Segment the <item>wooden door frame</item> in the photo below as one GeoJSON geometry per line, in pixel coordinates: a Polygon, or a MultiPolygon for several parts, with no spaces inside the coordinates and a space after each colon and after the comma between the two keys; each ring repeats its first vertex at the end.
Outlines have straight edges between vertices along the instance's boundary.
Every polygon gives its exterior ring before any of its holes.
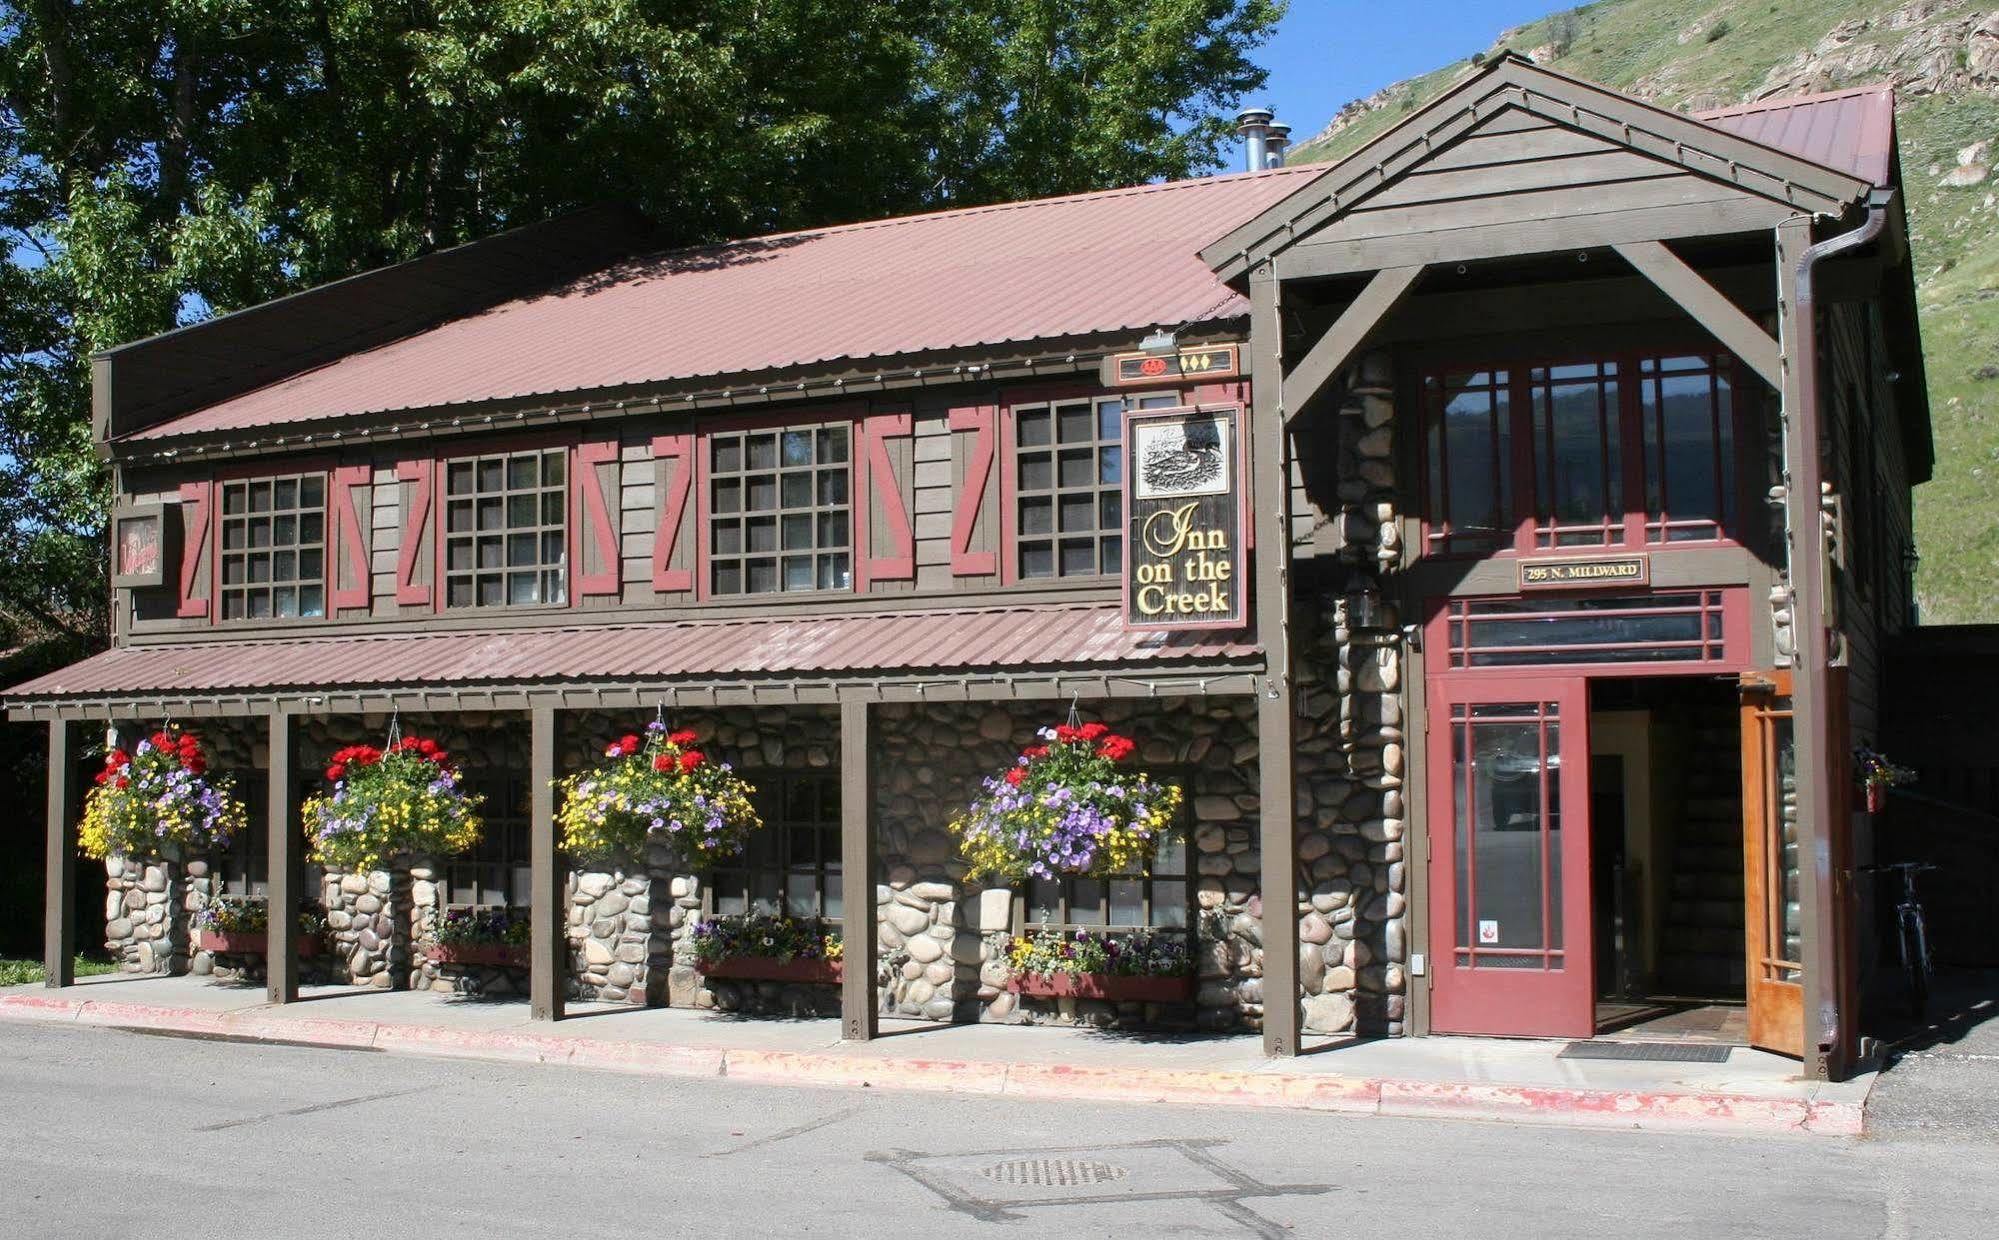
{"type": "MultiPolygon", "coordinates": [[[[1740,711],[1743,824],[1745,992],[1751,1046],[1802,1059],[1804,1044],[1804,1010],[1803,961],[1787,961],[1771,944],[1783,894],[1771,890],[1775,865],[1769,850],[1778,829],[1771,816],[1779,791],[1775,786],[1774,723],[1793,716],[1789,703],[1793,678],[1789,668],[1743,676],[1740,711]],[[1795,980],[1781,980],[1772,974],[1789,971],[1795,980]]],[[[1805,860],[1800,858],[1800,882],[1805,860]]]]}

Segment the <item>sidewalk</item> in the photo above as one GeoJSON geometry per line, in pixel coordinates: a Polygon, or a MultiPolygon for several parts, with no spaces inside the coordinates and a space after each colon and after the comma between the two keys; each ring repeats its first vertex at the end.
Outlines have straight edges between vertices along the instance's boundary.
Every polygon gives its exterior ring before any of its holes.
{"type": "Polygon", "coordinates": [[[1265,1060],[1255,1037],[1152,1037],[1073,1029],[883,1021],[883,1036],[872,1043],[841,1043],[836,1020],[744,1018],[691,1010],[572,1004],[569,1019],[549,1026],[528,1021],[526,1004],[331,987],[309,988],[297,1005],[270,1006],[261,988],[221,984],[205,978],[106,976],[57,991],[29,985],[0,991],[0,1018],[168,1031],[193,1035],[576,1067],[664,1076],[719,1076],[767,1084],[845,1088],[884,1088],[1048,1099],[1279,1107],[1344,1113],[1462,1118],[1571,1126],[1859,1136],[1873,1075],[1831,1085],[1798,1078],[1794,1061],[1739,1047],[1725,1064],[1559,1060],[1560,1042],[1442,1037],[1325,1043],[1290,1061],[1265,1060]]]}

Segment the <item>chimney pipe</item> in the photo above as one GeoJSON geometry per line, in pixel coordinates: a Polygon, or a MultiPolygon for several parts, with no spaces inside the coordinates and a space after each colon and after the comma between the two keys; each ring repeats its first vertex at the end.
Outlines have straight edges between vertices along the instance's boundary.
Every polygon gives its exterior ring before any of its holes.
{"type": "Polygon", "coordinates": [[[1266,166],[1267,150],[1267,137],[1274,114],[1269,108],[1252,107],[1239,112],[1237,132],[1246,140],[1246,169],[1251,172],[1260,171],[1266,166]]]}
{"type": "Polygon", "coordinates": [[[1268,128],[1266,142],[1265,168],[1279,168],[1284,166],[1289,143],[1290,126],[1280,122],[1272,122],[1268,128]]]}

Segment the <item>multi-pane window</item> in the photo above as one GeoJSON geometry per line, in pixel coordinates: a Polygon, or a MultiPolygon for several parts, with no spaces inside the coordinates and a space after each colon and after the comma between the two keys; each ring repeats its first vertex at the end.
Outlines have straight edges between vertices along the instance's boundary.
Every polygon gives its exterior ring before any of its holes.
{"type": "Polygon", "coordinates": [[[1718,539],[1733,521],[1736,478],[1734,415],[1729,368],[1717,357],[1694,355],[1640,360],[1639,367],[1646,503],[1646,540],[1651,543],[1718,539]]]}
{"type": "Polygon", "coordinates": [[[221,483],[220,554],[220,614],[224,620],[314,617],[325,616],[326,526],[326,481],[322,472],[221,483]]]}
{"type": "Polygon", "coordinates": [[[766,828],[756,833],[737,863],[712,875],[713,911],[718,915],[783,914],[791,917],[837,920],[843,915],[838,776],[815,773],[771,773],[748,776],[757,791],[754,801],[766,828]]]}
{"type": "Polygon", "coordinates": [[[714,433],[708,440],[709,585],[715,596],[852,588],[853,520],[850,504],[850,428],[846,425],[714,433]]]}
{"type": "MultiPolygon", "coordinates": [[[[1054,928],[1131,929],[1147,928],[1184,931],[1191,925],[1191,890],[1186,825],[1183,820],[1158,836],[1148,872],[1092,878],[1070,877],[1031,880],[1025,895],[1024,919],[1029,930],[1044,925],[1054,928]]],[[[1170,773],[1156,773],[1163,783],[1186,785],[1185,778],[1170,773]]]]}
{"type": "Polygon", "coordinates": [[[501,767],[467,771],[466,783],[469,790],[484,796],[481,837],[471,850],[450,860],[444,867],[445,894],[448,904],[493,907],[522,907],[529,903],[531,887],[529,839],[530,823],[528,781],[517,769],[501,767]]]}
{"type": "Polygon", "coordinates": [[[567,599],[567,449],[551,449],[457,459],[446,463],[444,573],[447,606],[456,608],[566,603],[567,599]]]}
{"type": "Polygon", "coordinates": [[[1606,546],[1621,541],[1624,516],[1623,460],[1620,448],[1619,368],[1615,361],[1531,369],[1528,378],[1531,395],[1536,504],[1535,541],[1536,548],[1606,546]]]}
{"type": "Polygon", "coordinates": [[[1124,468],[1122,440],[1124,400],[1099,397],[1020,407],[1014,411],[1014,479],[1016,575],[1022,579],[1116,574],[1123,569],[1123,525],[1122,488],[1124,468]]]}
{"type": "Polygon", "coordinates": [[[1426,379],[1424,391],[1430,550],[1449,552],[1489,549],[1512,540],[1513,404],[1509,371],[1446,372],[1426,379]]]}
{"type": "MultiPolygon", "coordinates": [[[[210,859],[211,890],[218,896],[263,898],[267,892],[268,862],[268,832],[254,827],[232,834],[228,847],[210,859]]],[[[235,776],[235,790],[254,821],[268,804],[268,779],[264,770],[238,771],[235,776]]]]}

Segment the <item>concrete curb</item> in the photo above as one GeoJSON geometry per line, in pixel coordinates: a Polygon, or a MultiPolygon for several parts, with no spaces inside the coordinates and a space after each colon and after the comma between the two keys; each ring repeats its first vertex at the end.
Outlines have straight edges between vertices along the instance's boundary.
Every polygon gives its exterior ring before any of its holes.
{"type": "Polygon", "coordinates": [[[665,1077],[725,1078],[756,1083],[819,1088],[881,1088],[1023,1099],[1168,1104],[1212,1104],[1350,1114],[1478,1120],[1573,1127],[1857,1137],[1863,1134],[1867,1086],[1833,1087],[1847,1096],[1782,1099],[1716,1092],[1650,1092],[1446,1081],[1393,1080],[1264,1069],[1235,1071],[1078,1066],[1052,1063],[882,1057],[879,1053],[801,1052],[619,1040],[514,1031],[464,1031],[424,1025],[282,1016],[265,1009],[233,1013],[61,996],[16,993],[0,996],[0,1019],[143,1029],[183,1034],[489,1061],[557,1065],[665,1077]]]}

